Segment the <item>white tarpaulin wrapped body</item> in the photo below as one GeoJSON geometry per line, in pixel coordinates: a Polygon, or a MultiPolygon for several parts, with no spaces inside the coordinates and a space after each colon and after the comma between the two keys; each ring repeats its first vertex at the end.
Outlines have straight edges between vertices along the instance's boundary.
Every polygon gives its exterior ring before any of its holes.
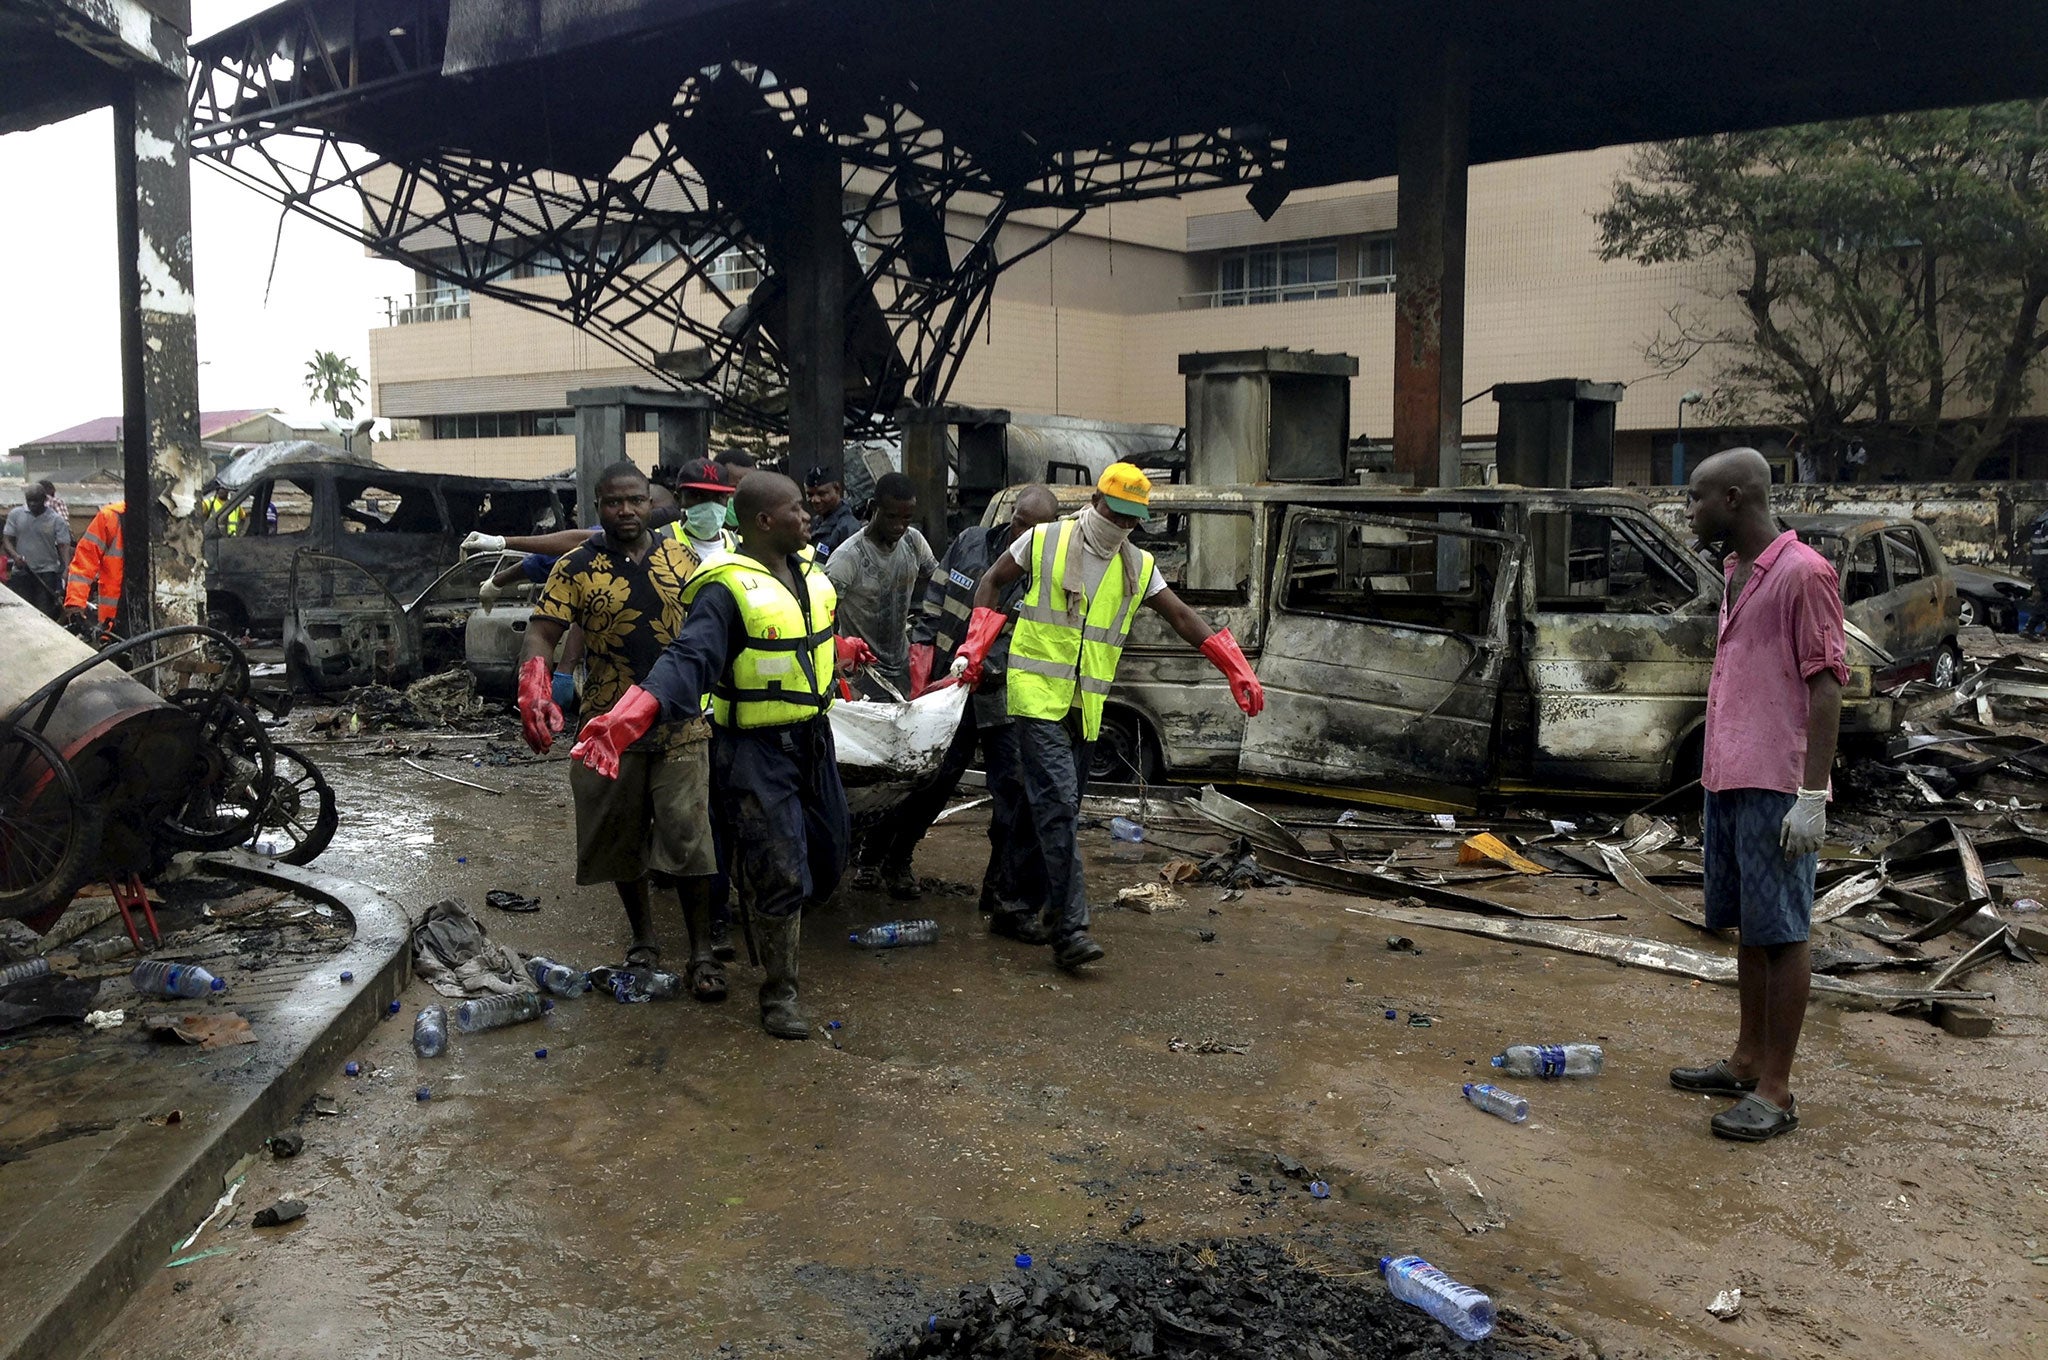
{"type": "Polygon", "coordinates": [[[965,687],[951,685],[926,693],[908,703],[857,700],[837,703],[829,710],[840,768],[850,783],[893,782],[913,783],[935,772],[960,725],[969,695],[965,687]]]}

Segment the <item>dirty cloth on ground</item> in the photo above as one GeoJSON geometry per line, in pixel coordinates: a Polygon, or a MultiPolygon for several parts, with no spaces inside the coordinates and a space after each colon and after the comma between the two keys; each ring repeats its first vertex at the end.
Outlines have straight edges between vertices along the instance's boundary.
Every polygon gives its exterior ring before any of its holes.
{"type": "Polygon", "coordinates": [[[413,930],[411,939],[415,972],[443,995],[456,998],[502,994],[533,990],[523,974],[517,955],[503,945],[489,941],[484,928],[461,902],[451,898],[433,904],[413,930]]]}
{"type": "Polygon", "coordinates": [[[908,628],[912,605],[938,561],[920,531],[912,527],[893,546],[882,548],[865,528],[832,551],[824,569],[838,594],[837,631],[841,637],[861,637],[876,654],[875,669],[899,690],[908,693],[908,628]]]}
{"type": "Polygon", "coordinates": [[[0,991],[0,1033],[10,1032],[47,1019],[82,1020],[92,1008],[100,982],[52,974],[45,974],[17,982],[0,991]]]}

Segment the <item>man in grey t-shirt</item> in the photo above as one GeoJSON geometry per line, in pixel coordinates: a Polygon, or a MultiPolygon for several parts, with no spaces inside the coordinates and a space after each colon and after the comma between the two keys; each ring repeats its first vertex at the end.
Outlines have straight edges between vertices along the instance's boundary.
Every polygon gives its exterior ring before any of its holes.
{"type": "Polygon", "coordinates": [[[72,553],[72,538],[67,520],[49,507],[47,493],[39,484],[26,489],[25,504],[10,511],[4,525],[4,548],[13,565],[8,581],[16,593],[54,619],[60,617],[64,590],[64,575],[72,553]]]}
{"type": "MultiPolygon", "coordinates": [[[[922,533],[910,527],[917,511],[916,485],[901,473],[888,473],[878,481],[874,505],[866,525],[832,552],[824,570],[838,592],[838,634],[865,640],[877,659],[872,668],[907,698],[909,693],[908,658],[908,624],[911,610],[937,561],[922,533]]],[[[879,687],[864,686],[868,698],[888,697],[879,687]]]]}

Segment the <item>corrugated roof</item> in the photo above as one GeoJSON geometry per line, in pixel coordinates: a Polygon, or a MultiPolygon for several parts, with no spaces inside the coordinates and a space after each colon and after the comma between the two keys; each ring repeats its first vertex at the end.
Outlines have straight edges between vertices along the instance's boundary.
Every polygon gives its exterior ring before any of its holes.
{"type": "MultiPolygon", "coordinates": [[[[106,416],[23,443],[22,448],[46,445],[102,444],[118,442],[121,437],[122,421],[121,416],[106,416]]],[[[206,438],[261,415],[269,414],[279,409],[274,407],[202,412],[200,416],[200,437],[206,438]]]]}

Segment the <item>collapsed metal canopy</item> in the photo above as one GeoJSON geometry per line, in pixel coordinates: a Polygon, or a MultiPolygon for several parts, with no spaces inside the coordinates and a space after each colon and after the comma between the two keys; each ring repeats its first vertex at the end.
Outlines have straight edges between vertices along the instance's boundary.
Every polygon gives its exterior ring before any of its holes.
{"type": "Polygon", "coordinates": [[[842,164],[847,193],[849,414],[856,426],[885,423],[898,403],[942,400],[1000,269],[1103,203],[1269,179],[1273,191],[1382,176],[1394,170],[1397,92],[1418,54],[1456,43],[1470,72],[1470,160],[1481,162],[1716,131],[2048,94],[2048,5],[2010,0],[1952,6],[1819,0],[1793,8],[1716,0],[1654,10],[1620,0],[1571,4],[1304,0],[1001,4],[975,0],[294,0],[194,46],[194,150],[263,190],[438,278],[575,321],[669,382],[703,384],[752,417],[777,425],[788,207],[796,162],[823,154],[842,164]],[[758,253],[766,276],[744,307],[693,317],[682,300],[716,256],[731,246],[758,253]],[[539,263],[567,277],[566,299],[511,285],[539,263]],[[1036,210],[1035,231],[998,236],[1020,211],[1036,210]],[[331,187],[353,192],[344,206],[314,198],[331,187]]]}

